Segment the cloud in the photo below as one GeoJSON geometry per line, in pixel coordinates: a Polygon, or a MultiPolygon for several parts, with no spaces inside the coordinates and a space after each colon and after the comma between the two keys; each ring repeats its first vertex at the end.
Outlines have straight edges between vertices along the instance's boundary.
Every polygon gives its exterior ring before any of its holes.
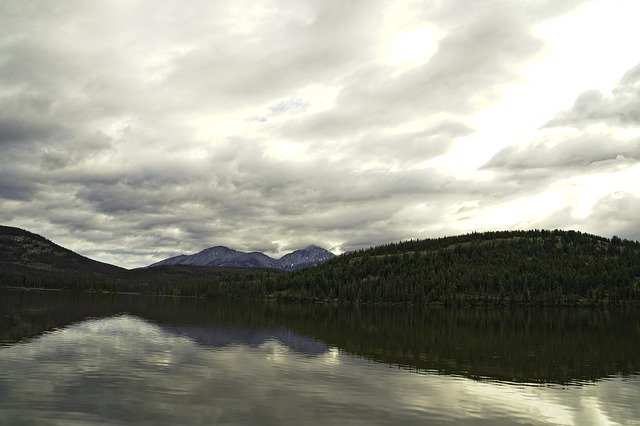
{"type": "Polygon", "coordinates": [[[503,195],[514,199],[527,196],[544,198],[544,194],[556,192],[556,199],[564,199],[561,204],[548,208],[548,215],[530,219],[525,226],[553,228],[576,229],[610,236],[615,233],[630,238],[638,238],[627,206],[634,205],[639,194],[630,182],[637,180],[640,161],[640,123],[634,117],[640,97],[639,87],[640,65],[627,71],[609,95],[593,90],[583,92],[577,99],[572,109],[558,113],[555,118],[538,131],[528,143],[507,146],[496,153],[481,169],[493,173],[493,181],[504,187],[504,183],[517,184],[503,195]]]}
{"type": "Polygon", "coordinates": [[[629,126],[635,126],[640,125],[640,63],[627,72],[620,81],[613,89],[609,95],[596,90],[590,90],[583,93],[577,98],[573,107],[569,110],[560,112],[556,117],[546,124],[547,127],[568,126],[581,128],[593,123],[603,122],[610,125],[629,126]]]}
{"type": "Polygon", "coordinates": [[[64,136],[68,133],[63,126],[53,121],[49,120],[47,116],[51,108],[52,100],[47,97],[23,92],[0,97],[0,102],[4,108],[0,111],[0,147],[6,149],[24,143],[40,140],[53,140],[64,136]]]}
{"type": "Polygon", "coordinates": [[[315,137],[340,137],[366,129],[370,131],[407,122],[435,114],[450,113],[467,113],[495,95],[494,91],[497,85],[510,78],[515,78],[515,66],[521,61],[529,57],[542,47],[542,43],[533,37],[526,27],[514,16],[497,13],[489,19],[483,16],[451,31],[439,43],[437,53],[424,64],[393,77],[388,66],[376,64],[365,66],[345,78],[344,83],[332,109],[313,115],[306,120],[300,120],[290,123],[284,130],[285,135],[311,134],[315,137]]]}
{"type": "Polygon", "coordinates": [[[431,159],[448,151],[456,139],[472,134],[473,130],[461,122],[452,120],[444,120],[427,126],[419,131],[402,131],[385,135],[377,131],[367,132],[356,138],[347,146],[343,148],[344,155],[360,157],[362,163],[369,161],[376,161],[382,164],[398,163],[405,167],[431,159]]]}
{"type": "Polygon", "coordinates": [[[617,140],[605,134],[593,135],[581,135],[561,141],[551,146],[543,141],[528,146],[510,146],[500,151],[482,167],[490,169],[504,169],[521,171],[531,169],[546,169],[550,172],[560,169],[565,170],[569,168],[602,168],[612,164],[629,163],[633,164],[640,161],[640,140],[624,141],[617,140]]]}
{"type": "Polygon", "coordinates": [[[350,3],[312,1],[299,5],[292,1],[277,7],[262,8],[240,2],[227,10],[221,7],[214,11],[204,11],[205,17],[190,16],[191,25],[178,34],[181,43],[191,46],[186,53],[176,55],[167,61],[161,90],[167,94],[178,93],[180,99],[204,109],[231,108],[249,102],[265,102],[280,97],[308,84],[325,82],[340,75],[354,63],[368,55],[373,35],[369,30],[379,17],[379,2],[358,1],[350,3]]]}
{"type": "MultiPolygon", "coordinates": [[[[458,172],[456,157],[483,124],[478,115],[499,101],[506,87],[526,81],[522,68],[545,52],[545,44],[535,35],[534,26],[588,4],[580,1],[513,3],[505,1],[465,2],[309,1],[269,2],[195,2],[188,8],[176,1],[123,3],[111,2],[3,2],[0,8],[0,222],[33,230],[85,255],[126,266],[141,266],[168,256],[222,243],[242,250],[270,249],[272,255],[313,243],[344,251],[391,241],[459,231],[456,210],[463,206],[487,209],[552,183],[551,171],[637,162],[638,142],[611,135],[606,144],[595,134],[566,137],[524,148],[506,148],[489,163],[494,179],[484,177],[485,169],[465,175],[458,172]],[[392,60],[398,39],[401,46],[433,46],[408,64],[392,60]]],[[[630,72],[611,96],[631,99],[637,79],[630,72]]],[[[602,105],[608,96],[588,102],[602,105]]]]}
{"type": "Polygon", "coordinates": [[[30,174],[22,169],[11,165],[5,165],[0,171],[0,197],[7,200],[12,200],[27,201],[31,200],[37,191],[37,187],[36,183],[32,181],[30,174]]]}
{"type": "Polygon", "coordinates": [[[574,229],[609,237],[616,235],[633,240],[640,241],[640,221],[637,212],[640,207],[640,195],[626,192],[614,192],[598,199],[596,201],[585,216],[578,215],[571,206],[565,206],[546,217],[539,219],[533,226],[549,229],[574,229]]]}
{"type": "Polygon", "coordinates": [[[309,103],[297,98],[290,98],[292,99],[287,99],[269,107],[265,114],[249,118],[248,121],[256,121],[262,123],[267,121],[272,118],[282,114],[292,114],[304,112],[308,109],[309,103]]]}
{"type": "Polygon", "coordinates": [[[623,236],[630,239],[640,241],[640,219],[637,214],[640,207],[640,196],[629,193],[614,193],[599,200],[592,209],[592,213],[587,220],[588,227],[599,231],[604,230],[606,235],[614,235],[623,236]]]}

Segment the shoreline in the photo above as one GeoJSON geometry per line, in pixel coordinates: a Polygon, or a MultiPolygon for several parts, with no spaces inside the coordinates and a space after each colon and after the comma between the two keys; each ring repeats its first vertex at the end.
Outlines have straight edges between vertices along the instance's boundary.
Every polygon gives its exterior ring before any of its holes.
{"type": "MultiPolygon", "coordinates": [[[[381,303],[363,302],[341,302],[337,300],[314,300],[298,298],[271,296],[259,299],[238,297],[224,298],[228,301],[234,300],[272,303],[273,302],[286,303],[309,304],[335,305],[365,307],[420,307],[443,308],[591,308],[627,308],[640,307],[640,303],[635,301],[628,301],[616,303],[605,302],[598,304],[589,303],[567,304],[529,304],[519,303],[515,304],[503,303],[469,303],[449,304],[441,302],[434,302],[419,304],[385,302],[381,303]]],[[[62,292],[79,294],[104,295],[116,296],[120,295],[131,296],[160,297],[166,297],[180,299],[209,300],[220,300],[212,297],[164,294],[156,294],[137,292],[124,292],[60,289],[38,287],[0,286],[0,290],[4,289],[8,290],[35,291],[62,292]]]]}

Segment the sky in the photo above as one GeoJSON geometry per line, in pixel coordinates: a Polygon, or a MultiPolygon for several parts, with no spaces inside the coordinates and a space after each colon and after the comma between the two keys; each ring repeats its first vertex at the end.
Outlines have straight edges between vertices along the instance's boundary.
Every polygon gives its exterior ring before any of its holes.
{"type": "Polygon", "coordinates": [[[26,229],[91,258],[127,267],[144,266],[167,257],[221,244],[243,251],[257,250],[276,257],[313,243],[338,253],[401,240],[444,236],[478,231],[545,228],[573,229],[609,237],[640,239],[640,32],[638,0],[513,0],[338,1],[328,0],[183,2],[167,0],[52,1],[0,0],[0,223],[26,229]]]}

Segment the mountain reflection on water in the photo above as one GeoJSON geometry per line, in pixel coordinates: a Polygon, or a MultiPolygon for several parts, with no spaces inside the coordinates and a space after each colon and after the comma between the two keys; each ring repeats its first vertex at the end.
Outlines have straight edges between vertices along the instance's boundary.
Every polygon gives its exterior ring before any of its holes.
{"type": "Polygon", "coordinates": [[[0,303],[0,345],[23,340],[50,330],[63,327],[86,318],[96,318],[127,313],[154,322],[172,333],[185,336],[202,345],[220,347],[233,344],[256,346],[268,340],[277,341],[297,353],[311,356],[324,353],[331,347],[365,358],[414,370],[461,376],[477,379],[536,384],[555,383],[564,385],[593,381],[617,375],[630,375],[640,372],[640,314],[637,309],[519,309],[351,307],[265,303],[221,302],[205,300],[148,297],[129,295],[110,296],[34,291],[2,291],[0,303]]]}
{"type": "Polygon", "coordinates": [[[214,326],[208,327],[194,327],[161,325],[163,330],[173,334],[187,337],[196,343],[207,347],[216,348],[223,348],[232,345],[244,345],[253,348],[259,347],[270,341],[277,342],[297,354],[310,357],[324,354],[329,351],[330,346],[316,340],[305,337],[285,329],[273,330],[255,330],[238,328],[218,327],[214,326]]]}
{"type": "Polygon", "coordinates": [[[0,298],[0,416],[4,423],[159,424],[366,424],[469,423],[595,424],[630,423],[640,417],[640,389],[638,340],[640,329],[637,314],[630,310],[476,310],[369,308],[239,303],[132,296],[106,296],[49,292],[1,291],[0,298]]]}

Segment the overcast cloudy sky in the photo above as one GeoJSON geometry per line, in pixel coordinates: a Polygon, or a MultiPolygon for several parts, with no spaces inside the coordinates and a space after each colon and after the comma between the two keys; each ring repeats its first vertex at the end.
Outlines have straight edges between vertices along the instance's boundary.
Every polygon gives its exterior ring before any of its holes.
{"type": "Polygon", "coordinates": [[[271,1],[0,1],[0,223],[25,228],[89,257],[127,267],[142,266],[175,254],[193,252],[218,244],[242,250],[259,250],[275,256],[312,243],[340,252],[388,242],[494,229],[561,228],[640,240],[640,3],[636,0],[579,0],[271,1]]]}

